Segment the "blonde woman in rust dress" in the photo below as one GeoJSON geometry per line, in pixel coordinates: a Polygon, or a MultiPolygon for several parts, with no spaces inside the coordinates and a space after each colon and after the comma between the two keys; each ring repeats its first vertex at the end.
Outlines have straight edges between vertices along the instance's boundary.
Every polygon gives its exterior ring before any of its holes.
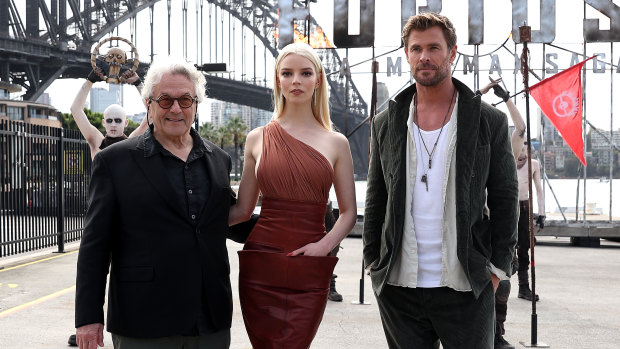
{"type": "Polygon", "coordinates": [[[260,191],[263,195],[260,218],[239,255],[240,270],[239,279],[239,293],[243,317],[250,340],[255,349],[272,348],[309,348],[324,313],[332,272],[338,259],[327,255],[348,233],[355,223],[356,209],[352,159],[347,139],[341,133],[333,132],[329,112],[326,76],[318,57],[311,47],[305,44],[297,43],[284,47],[276,61],[274,85],[274,117],[270,123],[249,133],[246,141],[244,169],[236,205],[231,207],[229,225],[248,220],[254,208],[260,191]],[[340,210],[338,221],[329,233],[325,232],[324,219],[329,190],[333,183],[340,210]]]}

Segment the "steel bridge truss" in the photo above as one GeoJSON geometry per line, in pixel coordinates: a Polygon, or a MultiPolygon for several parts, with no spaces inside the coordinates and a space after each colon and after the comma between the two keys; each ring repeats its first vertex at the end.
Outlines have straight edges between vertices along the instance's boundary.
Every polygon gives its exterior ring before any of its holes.
{"type": "MultiPolygon", "coordinates": [[[[130,19],[131,41],[137,29],[136,16],[142,10],[150,10],[151,48],[153,47],[154,4],[160,0],[25,0],[25,13],[17,6],[15,0],[0,0],[0,9],[9,9],[0,13],[0,80],[21,86],[25,90],[24,99],[34,101],[58,78],[74,78],[86,76],[90,70],[90,50],[93,44],[114,31],[122,23],[130,19]]],[[[277,57],[278,0],[200,0],[201,11],[204,3],[215,5],[239,21],[244,28],[252,32],[255,37],[273,57],[277,57]]],[[[351,129],[367,117],[368,107],[352,80],[345,88],[345,80],[338,74],[329,74],[340,70],[342,62],[335,49],[319,49],[318,53],[328,74],[328,80],[331,91],[332,120],[340,130],[351,129]]],[[[254,77],[241,76],[242,82],[231,79],[216,79],[218,84],[233,92],[229,97],[222,93],[212,96],[214,98],[264,109],[271,109],[271,101],[265,102],[266,93],[273,93],[266,85],[266,76],[261,82],[256,76],[256,66],[253,67],[254,77]]],[[[350,139],[356,162],[356,173],[365,173],[367,166],[368,127],[366,125],[350,139]]],[[[310,33],[320,27],[312,16],[306,29],[306,21],[295,21],[301,31],[310,33]]],[[[305,1],[294,0],[295,7],[305,7],[305,1]]],[[[187,0],[183,0],[184,11],[186,16],[187,0]]],[[[141,63],[139,74],[148,64],[141,63]]],[[[207,73],[207,80],[212,80],[207,73]]]]}

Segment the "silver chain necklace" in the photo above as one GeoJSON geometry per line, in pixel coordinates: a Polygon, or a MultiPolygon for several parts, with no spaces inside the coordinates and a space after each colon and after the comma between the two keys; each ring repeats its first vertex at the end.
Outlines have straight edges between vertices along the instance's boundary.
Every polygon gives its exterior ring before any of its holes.
{"type": "Polygon", "coordinates": [[[432,158],[435,152],[442,132],[445,125],[446,119],[449,114],[453,104],[456,93],[456,89],[454,88],[452,97],[451,98],[449,106],[443,120],[443,122],[438,135],[430,153],[421,134],[420,127],[418,122],[417,111],[417,93],[414,97],[414,120],[417,126],[419,139],[420,139],[428,156],[428,166],[421,178],[421,182],[426,185],[426,189],[428,192],[428,172],[432,167],[432,158]]]}

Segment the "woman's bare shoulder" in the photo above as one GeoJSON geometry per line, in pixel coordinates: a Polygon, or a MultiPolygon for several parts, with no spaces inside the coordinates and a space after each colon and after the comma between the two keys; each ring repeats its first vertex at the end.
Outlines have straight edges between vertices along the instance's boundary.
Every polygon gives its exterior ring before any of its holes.
{"type": "Polygon", "coordinates": [[[348,148],[349,144],[348,140],[345,135],[339,132],[335,131],[329,131],[327,132],[329,141],[335,146],[341,147],[345,146],[348,148]]]}
{"type": "Polygon", "coordinates": [[[250,131],[246,137],[246,142],[256,141],[262,137],[264,126],[260,126],[250,131]]]}

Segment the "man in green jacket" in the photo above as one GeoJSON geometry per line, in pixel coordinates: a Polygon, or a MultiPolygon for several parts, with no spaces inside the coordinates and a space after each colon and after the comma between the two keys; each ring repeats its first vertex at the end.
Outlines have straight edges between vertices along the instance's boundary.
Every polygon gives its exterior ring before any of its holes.
{"type": "Polygon", "coordinates": [[[460,81],[451,78],[451,65],[456,56],[456,33],[449,18],[433,13],[424,13],[410,18],[403,29],[402,37],[406,56],[416,83],[390,101],[388,108],[373,119],[371,130],[371,149],[364,221],[364,261],[369,269],[389,348],[438,348],[441,341],[443,348],[492,348],[494,336],[494,292],[500,280],[509,278],[516,237],[518,187],[515,164],[511,149],[506,115],[485,103],[460,81]],[[486,202],[491,213],[485,209],[486,202]]]}

